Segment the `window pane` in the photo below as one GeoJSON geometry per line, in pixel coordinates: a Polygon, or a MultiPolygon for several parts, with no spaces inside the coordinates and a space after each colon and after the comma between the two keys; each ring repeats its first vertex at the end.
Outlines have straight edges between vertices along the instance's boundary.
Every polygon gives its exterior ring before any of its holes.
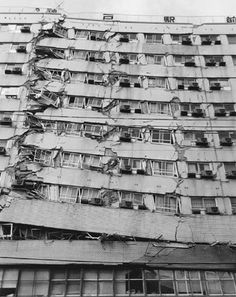
{"type": "Polygon", "coordinates": [[[97,294],[97,281],[84,281],[83,284],[83,290],[82,290],[84,295],[92,295],[92,296],[97,294]]]}
{"type": "Polygon", "coordinates": [[[80,281],[76,280],[72,281],[68,281],[67,286],[67,295],[77,294],[78,296],[80,293],[80,281]]]}
{"type": "Polygon", "coordinates": [[[99,293],[97,294],[102,295],[111,295],[109,296],[113,295],[113,282],[111,281],[99,281],[98,285],[99,293]]]}

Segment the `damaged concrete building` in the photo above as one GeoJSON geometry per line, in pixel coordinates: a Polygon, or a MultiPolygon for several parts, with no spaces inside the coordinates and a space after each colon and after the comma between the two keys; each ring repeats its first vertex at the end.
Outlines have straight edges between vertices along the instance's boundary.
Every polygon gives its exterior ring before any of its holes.
{"type": "Polygon", "coordinates": [[[151,18],[105,14],[76,16],[64,15],[54,9],[34,9],[0,13],[0,191],[0,296],[47,296],[53,297],[72,296],[236,296],[236,85],[236,30],[235,17],[187,19],[169,16],[151,18]]]}

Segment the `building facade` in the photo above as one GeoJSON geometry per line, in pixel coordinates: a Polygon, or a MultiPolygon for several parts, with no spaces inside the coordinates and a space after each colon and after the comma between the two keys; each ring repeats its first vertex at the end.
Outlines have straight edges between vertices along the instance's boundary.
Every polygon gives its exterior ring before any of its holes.
{"type": "Polygon", "coordinates": [[[187,19],[170,16],[149,18],[106,14],[93,16],[66,16],[54,9],[37,9],[1,12],[0,17],[0,161],[0,296],[155,296],[236,296],[236,83],[236,30],[235,17],[195,19],[187,19]]]}

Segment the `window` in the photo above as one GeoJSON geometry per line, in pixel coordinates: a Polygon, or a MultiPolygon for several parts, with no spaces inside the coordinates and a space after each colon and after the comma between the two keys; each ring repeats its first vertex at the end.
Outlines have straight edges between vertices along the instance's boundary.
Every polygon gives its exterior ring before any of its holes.
{"type": "Polygon", "coordinates": [[[63,133],[70,134],[80,134],[81,129],[82,125],[83,124],[78,123],[68,122],[57,122],[57,133],[59,134],[63,133]]]}
{"type": "MultiPolygon", "coordinates": [[[[199,163],[189,162],[188,165],[188,174],[194,175],[199,174],[204,171],[210,170],[211,168],[210,163],[199,163]]],[[[191,177],[196,177],[194,176],[188,176],[191,177]]]]}
{"type": "Polygon", "coordinates": [[[1,223],[0,226],[0,239],[12,239],[13,228],[13,224],[9,223],[1,223]]]}
{"type": "Polygon", "coordinates": [[[83,108],[84,106],[85,99],[84,97],[70,96],[69,95],[68,102],[68,106],[70,107],[83,108]]]}
{"type": "Polygon", "coordinates": [[[42,123],[42,125],[46,131],[56,132],[57,130],[57,122],[55,121],[49,121],[43,120],[42,123]]]}
{"type": "Polygon", "coordinates": [[[141,193],[129,192],[120,192],[121,197],[121,201],[132,201],[132,204],[135,205],[143,205],[143,195],[141,193]]]}
{"type": "Polygon", "coordinates": [[[81,30],[76,30],[75,33],[75,38],[82,39],[88,39],[89,34],[90,32],[89,31],[81,30]]]}
{"type": "Polygon", "coordinates": [[[200,36],[201,38],[202,45],[212,45],[210,44],[215,43],[218,39],[219,41],[219,36],[217,35],[202,35],[200,36]]]}
{"type": "Polygon", "coordinates": [[[197,109],[201,109],[201,104],[195,103],[182,103],[181,106],[181,111],[185,111],[189,113],[191,113],[195,111],[197,109]]]}
{"type": "Polygon", "coordinates": [[[233,174],[231,173],[236,171],[236,162],[224,162],[224,166],[226,174],[233,174]]]}
{"type": "Polygon", "coordinates": [[[156,102],[149,102],[148,105],[150,114],[151,113],[155,113],[166,114],[170,114],[170,107],[168,103],[156,102]]]}
{"type": "Polygon", "coordinates": [[[98,61],[103,62],[105,61],[104,56],[104,52],[90,52],[89,55],[89,60],[92,61],[98,61]]]}
{"type": "Polygon", "coordinates": [[[236,214],[236,197],[230,197],[231,207],[233,215],[234,214],[236,214]]]}
{"type": "Polygon", "coordinates": [[[150,43],[154,44],[158,43],[162,43],[162,35],[160,34],[145,34],[146,43],[150,43]]]}
{"type": "MultiPolygon", "coordinates": [[[[183,56],[178,55],[174,56],[175,65],[186,65],[184,64],[189,63],[189,66],[192,66],[190,65],[194,66],[195,64],[195,57],[193,56],[183,56]]],[[[188,66],[187,64],[186,66],[188,66]]]]}
{"type": "MultiPolygon", "coordinates": [[[[195,78],[177,78],[177,88],[180,89],[189,89],[194,86],[195,86],[197,90],[199,89],[197,81],[195,78]]],[[[195,91],[195,88],[194,89],[195,91]]]]}
{"type": "Polygon", "coordinates": [[[121,137],[124,137],[129,138],[129,137],[134,139],[141,140],[143,139],[143,136],[140,128],[135,128],[121,127],[120,129],[121,137]]]}
{"type": "Polygon", "coordinates": [[[218,133],[220,141],[221,142],[225,141],[225,143],[228,139],[228,141],[231,140],[232,142],[236,142],[236,131],[218,131],[218,133]]]}
{"type": "Polygon", "coordinates": [[[171,34],[172,42],[175,43],[182,43],[182,41],[190,38],[190,35],[183,35],[177,34],[173,34],[172,36],[171,34]]]}
{"type": "Polygon", "coordinates": [[[228,40],[228,43],[231,44],[236,44],[236,35],[229,35],[227,36],[228,40]]]}
{"type": "Polygon", "coordinates": [[[140,159],[135,159],[123,158],[125,159],[121,159],[121,168],[123,169],[127,169],[129,168],[131,170],[143,169],[142,166],[143,168],[142,160],[140,159]]]}
{"type": "Polygon", "coordinates": [[[173,273],[172,271],[164,270],[159,270],[149,269],[151,270],[146,270],[144,271],[145,275],[146,285],[147,294],[151,294],[166,295],[174,295],[175,293],[174,281],[173,277],[173,273]]]}
{"type": "Polygon", "coordinates": [[[205,65],[208,66],[225,66],[225,64],[223,60],[223,56],[205,56],[205,65]]]}
{"type": "Polygon", "coordinates": [[[67,186],[60,186],[59,193],[59,200],[63,202],[74,203],[78,202],[79,192],[79,188],[75,187],[67,186]]]}
{"type": "Polygon", "coordinates": [[[63,26],[57,25],[54,27],[54,33],[60,36],[61,37],[67,38],[68,36],[68,29],[66,28],[61,27],[63,26]]]}
{"type": "Polygon", "coordinates": [[[183,136],[184,136],[184,140],[182,144],[186,145],[190,145],[195,146],[197,141],[200,142],[205,140],[205,135],[203,131],[184,131],[183,136]]]}
{"type": "Polygon", "coordinates": [[[153,174],[156,175],[173,176],[177,176],[177,174],[174,162],[166,161],[154,161],[152,162],[153,174]]]}
{"type": "Polygon", "coordinates": [[[125,270],[117,270],[115,273],[115,294],[119,296],[128,295],[144,295],[144,294],[143,273],[141,269],[135,268],[137,269],[123,271],[125,270]]]}
{"type": "Polygon", "coordinates": [[[152,138],[151,142],[154,143],[171,143],[172,141],[172,136],[170,131],[166,130],[157,130],[155,129],[151,131],[151,140],[152,138]]]}
{"type": "Polygon", "coordinates": [[[84,131],[85,135],[87,134],[94,135],[98,135],[96,136],[102,135],[103,129],[101,125],[85,124],[84,125],[84,131]]]}
{"type": "MultiPolygon", "coordinates": [[[[49,295],[52,296],[76,296],[80,295],[80,270],[71,268],[71,269],[66,270],[62,268],[58,268],[51,271],[50,291],[49,295]]],[[[45,297],[47,294],[46,292],[45,297]]]]}
{"type": "Polygon", "coordinates": [[[70,55],[71,55],[73,59],[79,59],[86,60],[87,55],[88,53],[87,51],[77,50],[72,50],[70,51],[70,55]]]}
{"type": "Polygon", "coordinates": [[[99,74],[91,73],[87,75],[87,83],[90,84],[94,84],[101,85],[103,82],[103,74],[99,74]]]}
{"type": "Polygon", "coordinates": [[[49,280],[49,271],[45,269],[39,269],[35,270],[29,269],[24,269],[20,274],[18,291],[17,295],[20,296],[45,296],[48,294],[49,280]]]}
{"type": "Polygon", "coordinates": [[[209,85],[211,90],[230,90],[231,88],[229,83],[229,79],[217,78],[213,78],[215,79],[209,79],[209,85]]]}
{"type": "Polygon", "coordinates": [[[236,56],[232,56],[233,64],[235,67],[236,65],[236,56]]]}
{"type": "Polygon", "coordinates": [[[98,198],[99,196],[99,191],[98,189],[90,188],[83,188],[81,191],[81,202],[88,201],[89,201],[93,198],[98,198]]]}
{"type": "Polygon", "coordinates": [[[164,56],[162,55],[146,55],[146,58],[147,64],[154,64],[163,65],[164,63],[164,56]]]}
{"type": "Polygon", "coordinates": [[[219,272],[211,271],[207,271],[205,272],[206,282],[207,288],[209,295],[228,295],[235,294],[235,284],[233,276],[233,274],[229,272],[219,272]]]}
{"type": "Polygon", "coordinates": [[[234,103],[217,103],[213,105],[214,107],[215,112],[221,109],[224,109],[226,113],[226,115],[233,115],[234,111],[235,113],[234,103]]]}
{"type": "Polygon", "coordinates": [[[177,198],[171,195],[155,195],[155,201],[156,209],[157,211],[166,212],[176,213],[177,211],[177,198]]]}
{"type": "Polygon", "coordinates": [[[195,197],[191,197],[192,213],[195,214],[200,214],[201,212],[201,210],[206,210],[208,208],[216,207],[216,203],[215,198],[209,198],[195,197]]]}
{"type": "Polygon", "coordinates": [[[196,271],[192,271],[176,270],[175,273],[176,285],[177,293],[180,295],[202,295],[203,293],[202,285],[201,282],[200,277],[200,273],[196,271]]]}
{"type": "Polygon", "coordinates": [[[51,151],[41,150],[37,149],[36,151],[35,149],[34,160],[34,161],[41,164],[50,166],[52,161],[51,156],[52,158],[52,153],[51,151]]]}
{"type": "Polygon", "coordinates": [[[90,32],[90,40],[102,41],[105,40],[104,33],[106,32],[100,31],[94,31],[90,32]]]}
{"type": "Polygon", "coordinates": [[[62,166],[65,167],[72,167],[76,168],[80,167],[80,165],[81,159],[80,154],[71,153],[63,152],[62,159],[62,166]]]}
{"type": "Polygon", "coordinates": [[[149,77],[148,80],[148,87],[152,87],[165,88],[166,84],[165,86],[166,82],[166,79],[161,77],[149,77]]]}
{"type": "Polygon", "coordinates": [[[100,167],[102,166],[101,161],[101,156],[91,155],[84,155],[83,158],[83,165],[91,166],[100,167]]]}
{"type": "Polygon", "coordinates": [[[86,103],[87,107],[101,107],[102,105],[102,99],[98,98],[88,98],[87,100],[86,98],[87,104],[86,103]]]}

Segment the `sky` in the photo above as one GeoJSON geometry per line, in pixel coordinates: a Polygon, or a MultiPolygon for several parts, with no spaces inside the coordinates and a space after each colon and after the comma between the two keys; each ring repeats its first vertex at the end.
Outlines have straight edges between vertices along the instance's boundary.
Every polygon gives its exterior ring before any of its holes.
{"type": "Polygon", "coordinates": [[[21,7],[50,7],[55,8],[60,4],[63,9],[68,13],[91,12],[113,13],[122,14],[154,15],[193,16],[236,16],[236,0],[0,0],[0,11],[2,6],[12,7],[16,6],[21,7]]]}

